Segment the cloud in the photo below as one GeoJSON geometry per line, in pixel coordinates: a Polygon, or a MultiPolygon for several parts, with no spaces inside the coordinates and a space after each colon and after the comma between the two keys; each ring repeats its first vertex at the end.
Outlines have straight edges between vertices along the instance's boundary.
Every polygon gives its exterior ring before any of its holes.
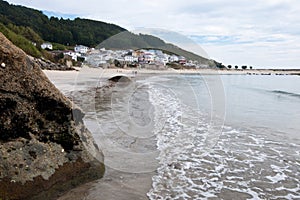
{"type": "Polygon", "coordinates": [[[39,1],[41,0],[9,0],[9,2],[58,13],[64,13],[65,16],[78,16],[117,24],[130,30],[134,30],[138,27],[159,28],[174,31],[190,37],[207,50],[210,56],[228,64],[237,62],[256,63],[262,65],[273,65],[275,60],[282,64],[281,67],[289,66],[287,67],[295,66],[300,60],[298,57],[300,50],[297,45],[300,43],[300,1],[294,0],[254,0],[250,1],[230,0],[226,1],[222,0],[192,0],[186,1],[180,0],[176,1],[166,0],[141,0],[137,1],[121,0],[100,1],[96,0],[81,0],[77,1],[65,0],[39,1]],[[279,62],[278,57],[283,50],[284,52],[284,58],[279,62]]]}

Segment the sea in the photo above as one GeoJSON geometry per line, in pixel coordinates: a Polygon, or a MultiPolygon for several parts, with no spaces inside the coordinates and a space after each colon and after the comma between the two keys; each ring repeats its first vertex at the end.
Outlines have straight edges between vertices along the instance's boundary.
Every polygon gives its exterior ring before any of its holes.
{"type": "Polygon", "coordinates": [[[212,76],[198,75],[173,75],[175,76],[155,77],[144,82],[149,85],[150,102],[154,105],[154,116],[155,126],[154,130],[157,140],[159,166],[156,174],[153,178],[153,187],[147,194],[150,199],[263,199],[300,199],[300,76],[263,76],[229,75],[212,76]]]}
{"type": "Polygon", "coordinates": [[[77,102],[86,112],[85,123],[92,132],[97,143],[104,153],[106,166],[110,168],[128,173],[143,173],[154,172],[152,176],[152,184],[146,195],[150,200],[219,199],[230,200],[249,199],[253,200],[264,199],[300,199],[300,76],[258,75],[231,75],[179,74],[174,73],[170,75],[141,75],[137,74],[132,83],[119,83],[112,87],[106,87],[103,82],[98,82],[93,94],[80,96],[85,96],[85,103],[77,102]]]}

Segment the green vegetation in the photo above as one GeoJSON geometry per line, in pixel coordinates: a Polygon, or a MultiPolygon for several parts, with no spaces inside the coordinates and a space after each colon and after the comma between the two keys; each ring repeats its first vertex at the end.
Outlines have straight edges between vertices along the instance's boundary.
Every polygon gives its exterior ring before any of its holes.
{"type": "Polygon", "coordinates": [[[35,57],[39,57],[41,56],[41,52],[34,46],[34,44],[27,39],[21,35],[19,35],[5,27],[1,22],[0,24],[0,32],[1,32],[13,43],[17,46],[19,47],[28,54],[35,57]]]}
{"type": "Polygon", "coordinates": [[[43,42],[42,38],[35,32],[34,32],[31,28],[22,26],[17,26],[13,24],[9,23],[7,26],[7,28],[19,35],[20,35],[37,44],[42,44],[43,42]]]}
{"type": "Polygon", "coordinates": [[[95,46],[104,40],[113,35],[125,30],[118,26],[101,22],[90,20],[76,18],[75,20],[64,19],[60,19],[53,17],[49,18],[40,11],[20,6],[11,5],[4,1],[0,0],[0,31],[17,46],[30,55],[34,57],[39,57],[43,56],[52,60],[52,56],[48,53],[40,48],[40,46],[44,41],[51,42],[53,46],[53,50],[60,50],[73,49],[73,46],[77,44],[82,44],[90,47],[95,46]]]}
{"type": "Polygon", "coordinates": [[[53,47],[53,50],[59,50],[64,51],[62,50],[67,50],[66,46],[58,43],[52,43],[53,47]]]}
{"type": "Polygon", "coordinates": [[[226,68],[226,66],[221,63],[217,62],[218,61],[213,60],[213,63],[211,67],[215,66],[216,67],[222,69],[226,68]]]}
{"type": "Polygon", "coordinates": [[[21,48],[27,53],[35,57],[40,57],[42,54],[44,58],[47,58],[51,59],[51,55],[47,51],[41,50],[40,46],[44,41],[51,42],[53,46],[53,50],[61,50],[72,49],[77,44],[84,45],[90,47],[104,47],[110,49],[159,49],[165,52],[182,56],[189,60],[197,61],[202,64],[206,64],[212,67],[224,68],[224,65],[184,50],[174,45],[166,43],[162,40],[154,36],[141,34],[137,35],[129,32],[123,28],[116,25],[106,23],[92,20],[77,18],[73,20],[54,17],[49,18],[40,11],[21,6],[11,5],[5,1],[0,0],[0,31],[17,46],[21,48]]]}
{"type": "Polygon", "coordinates": [[[60,44],[73,46],[77,44],[82,44],[90,47],[94,47],[100,43],[111,36],[126,30],[115,25],[102,22],[85,19],[76,18],[75,20],[65,19],[53,17],[49,18],[40,11],[39,11],[21,6],[10,5],[10,4],[4,1],[0,0],[0,22],[4,24],[8,28],[16,33],[21,35],[33,42],[41,44],[42,40],[60,44]]]}

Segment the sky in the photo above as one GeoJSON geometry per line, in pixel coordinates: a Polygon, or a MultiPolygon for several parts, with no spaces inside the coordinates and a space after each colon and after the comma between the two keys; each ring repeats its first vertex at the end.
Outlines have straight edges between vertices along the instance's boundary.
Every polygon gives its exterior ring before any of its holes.
{"type": "Polygon", "coordinates": [[[131,31],[141,28],[150,28],[167,30],[181,34],[197,43],[207,54],[211,58],[221,62],[226,65],[246,65],[258,68],[300,68],[300,0],[294,0],[194,0],[138,0],[134,1],[124,0],[111,0],[107,1],[97,0],[53,0],[49,1],[45,0],[10,0],[7,2],[41,10],[48,15],[54,15],[59,17],[70,18],[78,17],[92,19],[116,24],[131,31]]]}

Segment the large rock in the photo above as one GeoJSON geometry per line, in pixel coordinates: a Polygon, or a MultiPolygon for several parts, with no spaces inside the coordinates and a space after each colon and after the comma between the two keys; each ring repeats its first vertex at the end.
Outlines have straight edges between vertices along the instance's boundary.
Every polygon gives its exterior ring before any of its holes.
{"type": "Polygon", "coordinates": [[[55,87],[47,78],[36,63],[29,59],[23,51],[16,47],[0,33],[0,151],[0,199],[54,199],[58,194],[79,184],[102,177],[104,173],[103,155],[99,150],[92,137],[90,132],[84,127],[82,119],[84,115],[80,109],[73,106],[71,102],[58,91],[55,87]]]}
{"type": "Polygon", "coordinates": [[[75,68],[60,64],[51,62],[51,61],[43,59],[38,59],[30,57],[29,57],[32,61],[38,65],[41,69],[46,70],[57,70],[66,71],[75,70],[75,68]]]}

